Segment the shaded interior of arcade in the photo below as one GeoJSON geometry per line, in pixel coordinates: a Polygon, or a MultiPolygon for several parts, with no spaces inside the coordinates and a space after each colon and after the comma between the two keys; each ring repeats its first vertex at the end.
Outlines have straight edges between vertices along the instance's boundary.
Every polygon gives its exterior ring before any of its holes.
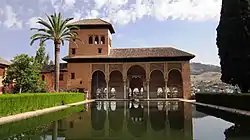
{"type": "Polygon", "coordinates": [[[96,70],[92,73],[91,86],[91,98],[109,98],[126,99],[130,98],[134,96],[139,96],[144,99],[161,98],[183,98],[183,84],[182,73],[180,69],[171,69],[166,71],[159,69],[154,69],[148,72],[140,65],[134,65],[129,67],[127,71],[115,70],[108,73],[102,70],[96,70]]]}

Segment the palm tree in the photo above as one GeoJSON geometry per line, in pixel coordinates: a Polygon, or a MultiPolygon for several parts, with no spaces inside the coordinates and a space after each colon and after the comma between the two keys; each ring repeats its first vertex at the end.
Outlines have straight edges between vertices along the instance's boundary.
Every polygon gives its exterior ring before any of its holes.
{"type": "Polygon", "coordinates": [[[72,41],[74,42],[81,39],[77,38],[78,35],[76,31],[78,29],[80,29],[76,26],[70,25],[69,22],[74,19],[73,18],[69,18],[63,19],[61,13],[55,13],[49,16],[46,13],[46,16],[48,21],[46,21],[40,18],[38,18],[37,24],[41,25],[41,28],[31,28],[31,30],[35,30],[35,33],[31,36],[31,40],[30,45],[32,45],[35,41],[39,40],[43,41],[40,43],[44,43],[46,41],[51,40],[54,42],[55,60],[55,82],[54,87],[56,92],[59,92],[59,72],[60,67],[59,63],[60,47],[62,45],[64,45],[64,41],[72,41]]]}

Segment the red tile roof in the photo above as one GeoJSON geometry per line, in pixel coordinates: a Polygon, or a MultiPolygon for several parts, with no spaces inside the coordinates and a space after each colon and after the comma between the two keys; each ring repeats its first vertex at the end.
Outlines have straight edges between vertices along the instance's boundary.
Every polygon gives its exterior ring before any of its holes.
{"type": "Polygon", "coordinates": [[[181,57],[185,56],[190,57],[195,57],[195,55],[189,53],[172,47],[156,47],[154,48],[112,48],[109,55],[92,55],[94,56],[86,55],[78,56],[66,57],[67,59],[74,58],[144,58],[163,57],[181,57]]]}
{"type": "Polygon", "coordinates": [[[0,65],[5,65],[6,66],[10,65],[10,62],[6,60],[4,60],[4,59],[0,57],[0,65]]]}
{"type": "Polygon", "coordinates": [[[104,25],[108,26],[111,32],[111,33],[115,33],[114,29],[111,23],[108,22],[102,19],[98,18],[96,19],[84,19],[77,21],[76,21],[72,23],[70,23],[70,25],[83,26],[92,26],[90,25],[94,26],[97,26],[104,25]]]}
{"type": "Polygon", "coordinates": [[[172,57],[189,56],[194,56],[194,55],[181,50],[175,49],[177,48],[169,47],[155,47],[153,48],[118,48],[114,48],[110,50],[110,52],[109,56],[119,58],[126,58],[149,57],[172,57]]]}

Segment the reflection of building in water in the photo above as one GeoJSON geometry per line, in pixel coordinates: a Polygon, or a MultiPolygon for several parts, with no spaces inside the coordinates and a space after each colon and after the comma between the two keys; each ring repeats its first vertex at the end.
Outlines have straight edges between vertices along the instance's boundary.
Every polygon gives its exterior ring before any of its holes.
{"type": "Polygon", "coordinates": [[[175,139],[192,139],[192,108],[190,104],[179,102],[167,102],[143,102],[138,104],[134,104],[129,108],[129,103],[119,102],[113,103],[108,101],[109,105],[107,111],[104,110],[104,102],[102,102],[100,110],[100,103],[93,103],[88,111],[79,113],[69,117],[63,120],[67,128],[65,134],[66,139],[92,139],[90,138],[107,139],[111,138],[118,139],[122,138],[125,139],[132,139],[136,137],[139,139],[164,139],[168,138],[175,139]],[[114,109],[114,105],[116,106],[115,111],[114,109]]]}

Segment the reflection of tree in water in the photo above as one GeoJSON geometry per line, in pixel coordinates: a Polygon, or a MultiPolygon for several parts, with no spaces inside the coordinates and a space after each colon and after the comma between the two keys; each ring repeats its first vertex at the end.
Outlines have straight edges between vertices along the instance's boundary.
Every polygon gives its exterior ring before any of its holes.
{"type": "Polygon", "coordinates": [[[132,106],[129,110],[129,114],[127,124],[128,132],[129,130],[130,134],[136,137],[139,137],[143,135],[146,131],[147,123],[147,119],[145,115],[144,117],[144,107],[143,109],[141,105],[138,106],[138,108],[134,108],[134,105],[132,105],[132,106]]]}
{"type": "Polygon", "coordinates": [[[104,129],[106,117],[106,112],[103,108],[103,104],[102,103],[102,108],[101,110],[97,110],[97,103],[93,103],[91,106],[91,124],[93,129],[97,131],[99,131],[103,129],[104,129]]]}
{"type": "Polygon", "coordinates": [[[225,136],[225,140],[249,140],[250,138],[250,130],[249,126],[245,126],[245,127],[240,125],[236,125],[238,124],[234,125],[225,130],[224,134],[225,136]]]}
{"type": "MultiPolygon", "coordinates": [[[[116,108],[114,111],[110,111],[109,114],[109,124],[110,128],[114,131],[116,131],[116,132],[121,130],[123,125],[124,113],[122,108],[117,108],[118,107],[118,103],[117,101],[115,105],[114,103],[109,106],[116,105],[116,108]]],[[[122,101],[121,103],[123,103],[122,101]]]]}
{"type": "Polygon", "coordinates": [[[45,130],[48,130],[50,124],[46,124],[48,125],[42,125],[33,130],[28,131],[17,134],[14,135],[4,139],[2,140],[44,140],[45,135],[43,134],[47,131],[45,130]]]}
{"type": "Polygon", "coordinates": [[[175,102],[170,102],[170,110],[168,112],[168,117],[170,125],[170,128],[173,129],[181,130],[184,129],[184,116],[183,103],[181,102],[179,102],[176,104],[174,103],[177,103],[175,102]],[[173,103],[174,105],[175,104],[175,105],[175,106],[172,110],[171,107],[173,103]],[[178,106],[178,108],[176,108],[176,105],[179,105],[178,106]]]}
{"type": "Polygon", "coordinates": [[[152,129],[156,130],[154,131],[159,131],[165,129],[166,115],[166,113],[164,109],[160,110],[159,111],[157,105],[159,104],[156,102],[152,103],[151,102],[150,109],[150,120],[152,129]]]}

